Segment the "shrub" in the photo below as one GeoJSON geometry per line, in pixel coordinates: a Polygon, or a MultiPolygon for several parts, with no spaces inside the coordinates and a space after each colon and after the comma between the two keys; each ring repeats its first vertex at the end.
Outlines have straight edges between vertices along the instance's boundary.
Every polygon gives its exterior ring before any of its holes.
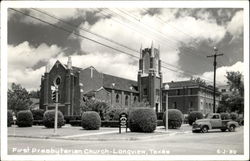
{"type": "Polygon", "coordinates": [[[43,125],[43,120],[33,120],[33,125],[43,125]]]}
{"type": "Polygon", "coordinates": [[[18,127],[31,127],[33,124],[33,116],[31,112],[32,111],[26,110],[22,110],[24,111],[19,111],[17,114],[17,120],[16,125],[17,123],[18,127]]]}
{"type": "MultiPolygon", "coordinates": [[[[55,110],[49,110],[45,112],[43,118],[43,123],[45,127],[50,128],[54,128],[55,114],[55,110]]],[[[61,111],[58,110],[58,118],[57,127],[60,128],[64,125],[64,117],[61,111]]]]}
{"type": "Polygon", "coordinates": [[[187,117],[189,125],[192,125],[193,123],[194,122],[198,119],[202,119],[203,118],[203,114],[201,112],[197,111],[193,111],[188,115],[188,119],[187,117]]]}
{"type": "Polygon", "coordinates": [[[83,112],[82,119],[82,124],[81,124],[84,129],[89,130],[98,130],[100,128],[101,124],[101,119],[98,113],[94,111],[88,111],[84,113],[83,112]]]}
{"type": "Polygon", "coordinates": [[[101,121],[101,126],[104,127],[119,127],[119,121],[115,120],[110,120],[112,121],[101,121]]]}
{"type": "MultiPolygon", "coordinates": [[[[175,129],[181,127],[181,125],[183,121],[184,118],[182,112],[180,110],[174,109],[169,109],[168,112],[168,127],[171,129],[175,129]]],[[[163,125],[166,126],[166,111],[163,116],[163,125]]]]}
{"type": "Polygon", "coordinates": [[[33,115],[33,119],[36,120],[43,120],[43,116],[45,111],[42,109],[36,109],[38,110],[33,110],[31,111],[33,115]]]}
{"type": "Polygon", "coordinates": [[[118,122],[119,118],[119,115],[124,112],[125,113],[127,114],[128,113],[128,109],[124,108],[110,108],[107,112],[105,116],[105,120],[117,120],[118,122]]]}
{"type": "Polygon", "coordinates": [[[163,121],[164,120],[157,120],[157,126],[164,126],[163,121]]]}
{"type": "Polygon", "coordinates": [[[70,120],[69,123],[71,126],[81,126],[81,120],[70,120]]]}
{"type": "Polygon", "coordinates": [[[220,116],[221,114],[221,119],[224,120],[228,120],[230,117],[229,113],[221,113],[220,116]]]}
{"type": "Polygon", "coordinates": [[[235,121],[236,121],[238,117],[237,113],[233,113],[235,112],[231,113],[230,114],[230,118],[235,121]]]}
{"type": "Polygon", "coordinates": [[[13,122],[13,116],[11,111],[8,111],[8,113],[7,118],[8,116],[7,120],[8,118],[7,123],[8,128],[9,127],[13,124],[14,120],[13,122]]]}
{"type": "Polygon", "coordinates": [[[70,124],[70,121],[79,120],[81,120],[81,116],[79,115],[74,115],[70,116],[64,116],[65,122],[66,124],[70,124]]]}
{"type": "Polygon", "coordinates": [[[156,114],[154,110],[150,108],[135,108],[137,109],[133,109],[129,112],[128,121],[128,125],[131,132],[152,132],[156,129],[157,123],[157,118],[156,114]]]}
{"type": "Polygon", "coordinates": [[[161,112],[157,112],[157,120],[162,120],[163,118],[163,114],[165,113],[161,112]]]}

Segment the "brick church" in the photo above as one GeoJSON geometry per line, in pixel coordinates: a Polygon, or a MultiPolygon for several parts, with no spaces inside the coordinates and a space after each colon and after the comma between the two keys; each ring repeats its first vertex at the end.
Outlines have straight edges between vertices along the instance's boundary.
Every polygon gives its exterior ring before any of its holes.
{"type": "MultiPolygon", "coordinates": [[[[171,95],[168,102],[168,107],[180,109],[184,114],[191,110],[200,110],[207,114],[208,110],[204,110],[204,108],[210,108],[201,106],[200,102],[202,97],[198,96],[200,90],[204,88],[197,84],[190,86],[186,86],[186,88],[195,88],[193,91],[193,95],[185,96],[186,104],[182,102],[183,97],[178,97],[180,93],[176,93],[177,97],[175,98],[174,98],[175,92],[172,91],[179,88],[175,86],[173,88],[173,82],[169,83],[168,82],[170,89],[165,89],[162,80],[161,64],[160,55],[160,49],[154,48],[152,43],[151,48],[140,49],[139,69],[137,76],[137,81],[127,79],[99,72],[92,66],[85,69],[72,66],[71,58],[69,56],[67,64],[63,64],[58,60],[51,69],[50,71],[47,66],[45,72],[41,79],[40,100],[40,109],[54,109],[54,103],[52,99],[52,92],[51,88],[55,79],[59,78],[61,83],[58,88],[59,100],[59,110],[63,112],[64,115],[78,115],[81,113],[80,106],[87,98],[94,98],[100,101],[104,101],[115,107],[127,108],[139,102],[148,102],[151,109],[152,107],[157,112],[164,112],[166,108],[166,93],[169,91],[171,95]],[[190,97],[192,101],[188,101],[188,97],[190,97]],[[175,99],[171,101],[171,96],[175,99]]],[[[212,102],[211,98],[207,98],[208,102],[212,102]]],[[[212,93],[211,89],[204,91],[212,93]]]]}

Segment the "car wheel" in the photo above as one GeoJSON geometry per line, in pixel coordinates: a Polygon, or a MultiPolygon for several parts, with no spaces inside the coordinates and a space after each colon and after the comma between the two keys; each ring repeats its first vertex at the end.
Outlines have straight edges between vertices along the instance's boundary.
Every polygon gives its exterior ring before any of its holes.
{"type": "Polygon", "coordinates": [[[227,130],[225,129],[221,129],[222,132],[225,132],[227,130]]]}
{"type": "Polygon", "coordinates": [[[235,125],[230,125],[229,128],[230,133],[231,132],[235,132],[235,125]]]}
{"type": "Polygon", "coordinates": [[[207,126],[203,126],[201,130],[203,134],[204,133],[207,133],[208,131],[208,127],[207,126]]]}

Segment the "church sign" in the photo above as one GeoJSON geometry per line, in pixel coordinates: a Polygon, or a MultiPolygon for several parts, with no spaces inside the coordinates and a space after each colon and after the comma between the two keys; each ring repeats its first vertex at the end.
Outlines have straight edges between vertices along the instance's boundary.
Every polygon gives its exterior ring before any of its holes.
{"type": "Polygon", "coordinates": [[[127,132],[128,122],[128,117],[126,113],[121,113],[119,116],[119,133],[121,133],[121,128],[126,128],[126,132],[127,132]]]}

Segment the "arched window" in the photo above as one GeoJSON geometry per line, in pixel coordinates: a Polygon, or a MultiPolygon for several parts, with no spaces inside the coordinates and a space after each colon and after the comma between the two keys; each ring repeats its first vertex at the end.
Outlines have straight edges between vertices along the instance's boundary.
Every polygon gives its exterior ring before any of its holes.
{"type": "Polygon", "coordinates": [[[128,106],[128,96],[126,96],[125,99],[125,106],[128,106]]]}
{"type": "Polygon", "coordinates": [[[119,103],[119,94],[117,94],[116,97],[116,103],[119,103]]]}
{"type": "Polygon", "coordinates": [[[136,103],[137,99],[135,95],[134,99],[134,103],[136,103]]]}

